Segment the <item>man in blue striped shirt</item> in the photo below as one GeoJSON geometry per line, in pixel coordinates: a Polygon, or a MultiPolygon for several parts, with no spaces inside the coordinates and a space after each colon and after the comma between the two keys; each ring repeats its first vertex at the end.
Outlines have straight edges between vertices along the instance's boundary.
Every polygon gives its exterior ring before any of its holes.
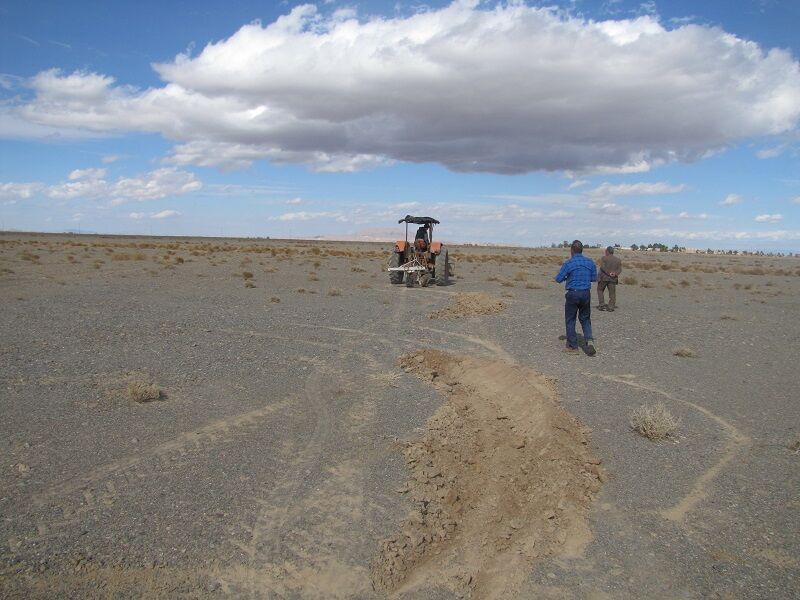
{"type": "Polygon", "coordinates": [[[595,262],[583,256],[583,244],[578,240],[574,240],[571,246],[571,258],[564,263],[555,278],[556,282],[560,283],[566,280],[565,311],[566,339],[567,338],[565,351],[569,353],[578,353],[578,344],[576,330],[576,316],[580,321],[586,343],[586,353],[591,356],[596,353],[593,340],[590,315],[591,309],[591,283],[597,280],[597,272],[595,262]]]}

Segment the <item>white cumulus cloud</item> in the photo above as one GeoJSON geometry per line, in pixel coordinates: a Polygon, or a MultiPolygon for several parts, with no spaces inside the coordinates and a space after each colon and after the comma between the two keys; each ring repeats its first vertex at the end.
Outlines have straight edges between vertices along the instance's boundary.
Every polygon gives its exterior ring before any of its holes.
{"type": "Polygon", "coordinates": [[[163,210],[159,212],[150,213],[144,212],[132,212],[128,215],[130,219],[136,220],[149,219],[164,219],[173,217],[180,216],[181,213],[175,210],[163,210]]]}
{"type": "Polygon", "coordinates": [[[726,198],[719,203],[720,205],[725,206],[730,206],[740,204],[743,200],[741,196],[737,194],[729,194],[726,198]]]}
{"type": "Polygon", "coordinates": [[[163,219],[178,216],[182,213],[175,210],[164,210],[159,212],[158,212],[151,215],[151,218],[156,219],[163,219]]]}
{"type": "Polygon", "coordinates": [[[154,66],[165,85],[140,91],[99,73],[43,71],[30,81],[36,97],[0,108],[0,136],[5,124],[21,136],[23,122],[39,135],[46,130],[102,133],[116,131],[154,131],[176,142],[173,163],[238,168],[262,159],[280,163],[304,163],[323,171],[353,171],[399,161],[439,163],[454,171],[520,173],[538,170],[606,173],[641,172],[661,163],[696,160],[744,138],[784,133],[796,128],[800,112],[800,67],[787,50],[767,50],[719,29],[692,24],[669,29],[652,16],[598,22],[516,1],[489,5],[469,0],[405,17],[359,19],[352,10],[340,10],[327,16],[311,5],[300,5],[270,24],[246,24],[227,39],[208,44],[198,55],[180,54],[173,61],[154,66]]]}
{"type": "Polygon", "coordinates": [[[754,220],[757,222],[761,222],[772,223],[781,221],[783,218],[783,214],[762,214],[755,217],[754,220]]]}
{"type": "Polygon", "coordinates": [[[328,219],[346,223],[347,219],[342,213],[325,211],[317,212],[300,211],[298,212],[285,213],[274,217],[270,217],[270,220],[287,221],[305,221],[321,219],[328,219]]]}
{"type": "Polygon", "coordinates": [[[676,185],[663,182],[650,183],[644,182],[628,184],[619,184],[613,185],[606,182],[594,189],[585,193],[591,196],[607,197],[624,196],[638,196],[653,195],[674,194],[685,190],[686,186],[682,184],[676,185]]]}
{"type": "Polygon", "coordinates": [[[9,182],[5,183],[0,183],[0,197],[5,197],[25,199],[31,198],[33,196],[44,187],[43,184],[37,182],[25,183],[20,183],[9,182]]]}
{"type": "Polygon", "coordinates": [[[18,183],[10,182],[0,183],[0,196],[14,196],[22,198],[28,198],[40,193],[54,199],[67,200],[78,198],[98,200],[110,200],[112,204],[116,205],[131,201],[159,200],[166,197],[186,194],[202,188],[202,182],[192,173],[174,168],[162,168],[134,177],[122,177],[113,182],[109,182],[104,179],[106,169],[95,169],[73,170],[68,176],[67,181],[58,184],[47,186],[41,183],[18,183]]]}
{"type": "Polygon", "coordinates": [[[101,168],[90,168],[86,169],[78,169],[74,170],[69,174],[68,179],[71,181],[88,179],[89,180],[102,179],[106,174],[106,170],[101,168]]]}

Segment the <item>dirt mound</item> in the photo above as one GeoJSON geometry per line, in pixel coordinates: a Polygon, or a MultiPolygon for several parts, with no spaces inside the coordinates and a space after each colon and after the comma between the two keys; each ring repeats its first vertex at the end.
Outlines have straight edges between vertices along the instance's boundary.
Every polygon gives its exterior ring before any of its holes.
{"type": "Polygon", "coordinates": [[[438,311],[430,315],[430,319],[452,319],[476,316],[500,312],[506,308],[506,303],[499,299],[483,293],[475,292],[457,293],[453,302],[449,305],[438,311]]]}
{"type": "Polygon", "coordinates": [[[593,457],[588,445],[589,431],[558,405],[553,383],[533,371],[499,361],[480,360],[427,349],[401,358],[401,365],[406,372],[412,372],[446,394],[446,402],[430,419],[423,440],[405,445],[405,457],[412,476],[402,491],[411,495],[416,506],[396,535],[384,541],[372,573],[376,589],[399,592],[422,583],[444,585],[459,595],[486,598],[506,597],[517,589],[535,558],[556,554],[576,554],[591,538],[587,522],[588,509],[604,478],[599,460],[593,457]]]}

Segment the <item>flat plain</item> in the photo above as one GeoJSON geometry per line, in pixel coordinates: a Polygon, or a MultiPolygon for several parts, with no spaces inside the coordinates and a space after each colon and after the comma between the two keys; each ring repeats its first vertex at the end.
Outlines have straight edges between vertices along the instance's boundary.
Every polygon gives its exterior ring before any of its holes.
{"type": "Polygon", "coordinates": [[[0,239],[0,596],[6,598],[591,598],[795,598],[800,596],[800,389],[800,258],[625,252],[616,312],[592,312],[598,355],[563,353],[563,287],[552,282],[565,250],[452,246],[455,277],[446,287],[410,288],[390,284],[385,269],[391,244],[275,240],[85,236],[4,233],[0,239]],[[680,423],[674,435],[655,443],[632,431],[628,417],[635,408],[662,404],[680,423]],[[131,389],[156,390],[150,401],[136,402],[131,389]]]}

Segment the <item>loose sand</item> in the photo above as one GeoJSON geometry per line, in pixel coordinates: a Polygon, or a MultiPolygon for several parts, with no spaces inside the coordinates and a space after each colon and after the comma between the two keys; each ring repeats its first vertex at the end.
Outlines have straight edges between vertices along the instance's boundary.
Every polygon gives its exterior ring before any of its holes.
{"type": "Polygon", "coordinates": [[[431,382],[445,397],[444,403],[429,420],[422,440],[407,443],[404,453],[411,476],[404,490],[416,504],[399,533],[383,542],[381,557],[373,569],[376,586],[389,591],[434,583],[445,585],[461,596],[473,591],[475,598],[513,598],[535,558],[561,554],[577,555],[590,540],[587,511],[604,475],[588,446],[588,432],[558,404],[553,383],[532,370],[502,362],[473,359],[428,349],[401,358],[403,369],[431,382]]]}

